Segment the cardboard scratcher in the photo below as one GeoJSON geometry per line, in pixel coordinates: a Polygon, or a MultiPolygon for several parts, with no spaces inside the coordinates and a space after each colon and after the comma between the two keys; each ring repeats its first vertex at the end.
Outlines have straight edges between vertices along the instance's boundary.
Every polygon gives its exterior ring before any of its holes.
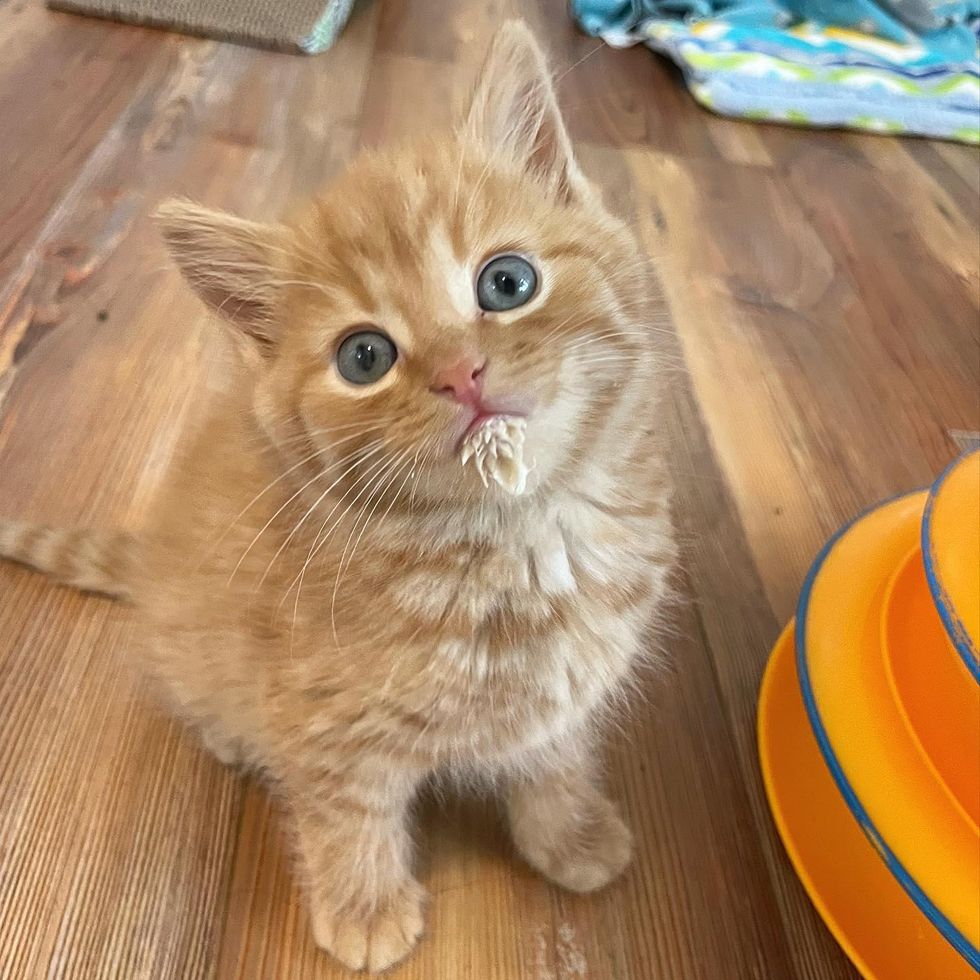
{"type": "Polygon", "coordinates": [[[331,46],[348,19],[354,0],[47,0],[49,8],[222,40],[299,53],[316,54],[331,46]]]}

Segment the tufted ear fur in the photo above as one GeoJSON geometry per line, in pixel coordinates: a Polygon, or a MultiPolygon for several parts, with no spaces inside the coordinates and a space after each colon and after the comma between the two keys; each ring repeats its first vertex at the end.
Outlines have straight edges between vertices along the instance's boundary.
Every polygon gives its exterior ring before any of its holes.
{"type": "Polygon", "coordinates": [[[544,54],[528,27],[521,21],[512,20],[505,23],[496,35],[480,75],[462,126],[463,136],[483,145],[496,155],[506,154],[533,176],[544,181],[563,199],[568,200],[588,194],[588,184],[575,161],[569,137],[560,112],[544,54]]]}
{"type": "Polygon", "coordinates": [[[164,239],[172,256],[186,279],[207,305],[238,327],[265,354],[272,349],[277,339],[275,323],[279,283],[283,278],[280,268],[287,232],[283,226],[261,224],[182,200],[171,200],[160,206],[156,216],[164,239]]]}

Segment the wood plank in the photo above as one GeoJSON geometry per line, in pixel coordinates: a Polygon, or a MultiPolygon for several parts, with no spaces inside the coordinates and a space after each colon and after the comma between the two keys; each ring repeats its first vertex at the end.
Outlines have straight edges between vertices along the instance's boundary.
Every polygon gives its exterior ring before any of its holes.
{"type": "Polygon", "coordinates": [[[0,61],[0,116],[4,121],[2,159],[4,192],[0,201],[0,283],[10,277],[46,219],[74,181],[82,167],[129,104],[140,98],[144,87],[156,84],[167,75],[174,52],[174,38],[130,27],[110,32],[91,20],[48,12],[41,3],[14,3],[0,9],[0,49],[17,54],[0,61]],[[86,99],[74,99],[72,92],[85,91],[86,99]]]}
{"type": "MultiPolygon", "coordinates": [[[[752,531],[772,527],[772,506],[759,506],[785,492],[780,508],[791,510],[790,527],[815,522],[805,494],[793,495],[797,474],[766,455],[762,460],[744,452],[744,445],[760,445],[764,426],[769,439],[778,439],[781,393],[759,385],[758,349],[736,320],[737,308],[732,292],[748,288],[744,276],[752,270],[765,270],[749,280],[753,289],[765,288],[784,302],[825,289],[825,273],[818,250],[813,253],[814,269],[801,277],[803,267],[785,241],[756,241],[741,221],[739,178],[751,181],[754,204],[770,214],[785,210],[785,201],[761,199],[760,192],[774,194],[772,186],[755,168],[735,171],[735,181],[722,187],[695,163],[636,149],[626,155],[636,184],[636,217],[648,250],[661,258],[662,276],[690,373],[676,373],[665,415],[686,573],[690,577],[689,600],[697,613],[695,624],[720,689],[719,710],[728,713],[727,737],[735,749],[729,764],[740,771],[745,799],[739,809],[754,822],[761,874],[773,892],[754,901],[757,916],[768,915],[781,924],[793,966],[783,970],[795,976],[851,977],[851,969],[837,953],[798,885],[786,871],[786,861],[764,802],[755,749],[755,699],[768,651],[792,608],[799,579],[782,594],[786,582],[760,579],[752,531]],[[741,254],[727,253],[726,240],[741,242],[741,254]],[[697,254],[698,271],[682,264],[697,254]],[[745,394],[733,402],[732,391],[745,394]]],[[[784,213],[778,229],[793,228],[797,215],[784,213]]]]}
{"type": "Polygon", "coordinates": [[[800,572],[832,528],[873,501],[928,481],[955,450],[945,432],[952,428],[974,429],[979,405],[975,381],[976,305],[967,284],[923,244],[923,233],[904,221],[905,208],[866,170],[821,143],[778,175],[715,161],[685,160],[638,151],[630,156],[648,204],[638,217],[651,253],[661,256],[665,281],[692,376],[760,567],[775,573],[765,577],[774,609],[785,619],[793,608],[800,572]],[[762,211],[774,219],[761,224],[752,217],[762,211]],[[766,452],[745,453],[746,445],[766,446],[766,452]]]}

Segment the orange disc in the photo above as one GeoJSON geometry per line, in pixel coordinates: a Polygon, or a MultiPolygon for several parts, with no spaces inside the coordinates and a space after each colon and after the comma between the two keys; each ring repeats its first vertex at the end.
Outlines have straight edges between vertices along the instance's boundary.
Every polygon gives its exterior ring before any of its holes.
{"type": "Polygon", "coordinates": [[[894,574],[886,593],[882,636],[886,671],[910,741],[914,743],[940,783],[976,829],[980,821],[980,688],[948,637],[930,593],[920,549],[917,545],[894,574]]]}
{"type": "Polygon", "coordinates": [[[926,493],[914,493],[878,507],[846,527],[828,543],[809,572],[798,606],[796,640],[801,689],[810,721],[825,761],[847,805],[891,871],[934,926],[975,968],[980,968],[980,845],[976,825],[962,812],[910,737],[886,673],[882,636],[887,588],[895,572],[919,540],[926,493]]]}
{"type": "Polygon", "coordinates": [[[801,694],[795,659],[795,638],[792,623],[773,649],[760,693],[758,720],[759,755],[767,796],[778,829],[797,874],[832,934],[867,980],[976,980],[976,973],[932,925],[895,878],[854,819],[827,768],[811,728],[801,694]]]}
{"type": "Polygon", "coordinates": [[[950,638],[976,682],[980,683],[980,556],[980,449],[957,459],[936,482],[931,490],[922,526],[922,548],[927,577],[935,602],[950,638]]]}

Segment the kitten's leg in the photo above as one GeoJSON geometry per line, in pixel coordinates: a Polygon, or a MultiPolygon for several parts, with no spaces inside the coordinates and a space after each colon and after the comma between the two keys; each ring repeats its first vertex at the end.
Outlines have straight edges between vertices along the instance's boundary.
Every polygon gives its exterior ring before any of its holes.
{"type": "Polygon", "coordinates": [[[308,879],[312,924],[315,942],[351,969],[379,972],[402,960],[413,949],[423,930],[424,892],[411,873],[412,845],[407,825],[409,807],[418,781],[415,777],[390,769],[370,771],[364,766],[346,771],[342,776],[320,775],[317,781],[303,781],[291,800],[299,835],[299,844],[308,879]]]}
{"type": "Polygon", "coordinates": [[[532,776],[515,777],[508,788],[507,807],[512,834],[516,847],[528,863],[553,882],[572,891],[587,892],[603,887],[623,871],[630,860],[632,848],[631,833],[600,788],[596,764],[585,744],[532,776]]]}

